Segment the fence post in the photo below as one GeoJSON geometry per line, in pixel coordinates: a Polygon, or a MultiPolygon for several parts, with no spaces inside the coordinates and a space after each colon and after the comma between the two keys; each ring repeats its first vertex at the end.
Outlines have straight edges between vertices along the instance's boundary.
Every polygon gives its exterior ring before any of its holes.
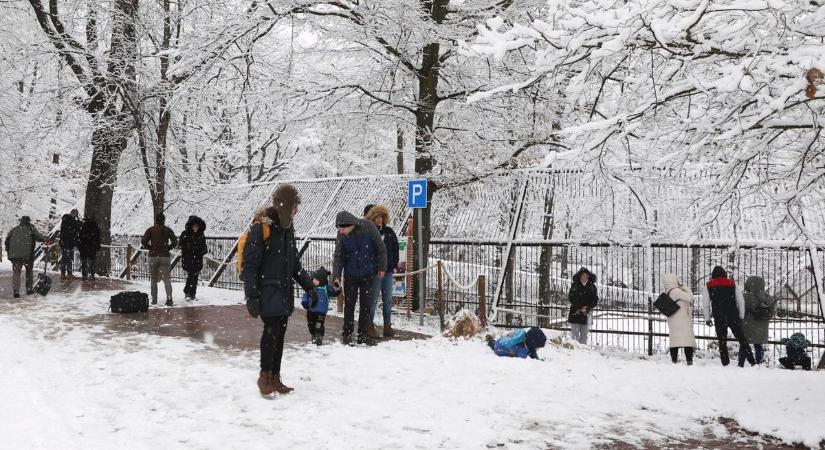
{"type": "Polygon", "coordinates": [[[487,324],[486,292],[486,279],[485,275],[479,275],[477,284],[478,290],[479,312],[478,312],[480,321],[483,328],[486,328],[487,324]]]}
{"type": "Polygon", "coordinates": [[[130,242],[127,242],[126,257],[126,278],[127,280],[131,280],[131,272],[132,250],[132,246],[130,242]]]}
{"type": "MultiPolygon", "coordinates": [[[[413,232],[413,221],[411,217],[407,223],[407,236],[406,259],[406,271],[408,274],[414,269],[413,256],[414,258],[413,247],[414,243],[413,232]]],[[[413,290],[412,286],[414,280],[412,275],[406,275],[405,280],[406,280],[405,285],[406,317],[411,318],[412,296],[413,290]]]]}
{"type": "Polygon", "coordinates": [[[649,356],[653,356],[653,298],[654,280],[656,276],[654,266],[653,248],[649,243],[644,247],[645,253],[645,263],[648,267],[649,273],[649,281],[647,286],[648,302],[648,315],[647,319],[648,323],[648,333],[647,352],[649,356]]]}
{"type": "Polygon", "coordinates": [[[442,272],[443,270],[443,265],[440,259],[437,262],[437,291],[438,311],[440,323],[440,328],[443,329],[444,327],[444,303],[443,280],[442,272]]]}

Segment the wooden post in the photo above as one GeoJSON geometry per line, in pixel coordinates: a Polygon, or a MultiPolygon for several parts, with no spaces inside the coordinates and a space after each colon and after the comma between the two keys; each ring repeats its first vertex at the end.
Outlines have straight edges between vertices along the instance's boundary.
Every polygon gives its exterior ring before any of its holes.
{"type": "MultiPolygon", "coordinates": [[[[411,217],[407,223],[407,233],[406,272],[410,273],[414,267],[413,259],[414,255],[413,250],[413,221],[411,217]]],[[[413,286],[413,275],[406,275],[405,290],[406,313],[407,319],[411,317],[413,286]]]]}
{"type": "Polygon", "coordinates": [[[132,254],[132,244],[127,242],[126,261],[126,278],[127,280],[131,280],[131,276],[132,254]]]}
{"type": "Polygon", "coordinates": [[[444,314],[445,316],[444,305],[443,274],[442,275],[443,265],[440,259],[437,262],[437,293],[438,311],[440,323],[440,327],[443,331],[444,325],[444,314]]]}
{"type": "Polygon", "coordinates": [[[487,324],[486,292],[486,279],[485,275],[479,275],[477,286],[478,288],[478,294],[479,308],[478,313],[481,324],[483,328],[486,328],[487,324]]]}

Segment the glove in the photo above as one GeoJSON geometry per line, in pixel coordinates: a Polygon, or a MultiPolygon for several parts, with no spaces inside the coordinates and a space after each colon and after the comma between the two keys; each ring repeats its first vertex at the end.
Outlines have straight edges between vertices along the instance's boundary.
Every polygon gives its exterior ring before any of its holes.
{"type": "Polygon", "coordinates": [[[249,313],[253,318],[257,318],[260,314],[260,297],[246,297],[246,303],[247,309],[249,313]]]}
{"type": "Polygon", "coordinates": [[[707,326],[712,327],[713,325],[713,321],[711,320],[706,320],[706,322],[705,322],[707,326]]]}
{"type": "Polygon", "coordinates": [[[311,308],[315,308],[317,305],[319,301],[317,292],[314,290],[309,293],[310,295],[310,304],[311,308]]]}

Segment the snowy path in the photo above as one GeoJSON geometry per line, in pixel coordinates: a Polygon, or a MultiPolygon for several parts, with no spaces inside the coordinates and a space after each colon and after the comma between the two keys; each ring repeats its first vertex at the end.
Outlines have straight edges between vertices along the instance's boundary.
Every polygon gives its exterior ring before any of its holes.
{"type": "Polygon", "coordinates": [[[331,345],[318,348],[301,344],[285,351],[283,378],[297,389],[294,394],[271,401],[261,399],[256,393],[257,352],[231,352],[188,339],[129,333],[116,335],[101,326],[84,324],[71,320],[98,312],[108,303],[106,292],[0,302],[0,430],[4,448],[345,448],[480,448],[491,446],[510,448],[586,448],[599,443],[702,438],[702,418],[731,417],[746,429],[816,446],[825,436],[821,408],[825,401],[821,373],[757,368],[720,367],[716,361],[699,360],[695,366],[673,366],[664,357],[647,360],[626,353],[546,348],[540,352],[545,361],[498,359],[478,341],[453,342],[439,338],[424,341],[389,342],[370,349],[331,345]]]}

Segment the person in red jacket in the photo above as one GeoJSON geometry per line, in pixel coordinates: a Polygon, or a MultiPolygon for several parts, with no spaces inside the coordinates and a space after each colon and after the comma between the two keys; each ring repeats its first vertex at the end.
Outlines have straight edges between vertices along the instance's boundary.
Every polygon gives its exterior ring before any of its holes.
{"type": "Polygon", "coordinates": [[[702,303],[707,326],[715,326],[720,349],[720,358],[723,366],[727,366],[730,362],[727,344],[727,333],[728,327],[740,344],[740,348],[745,350],[745,355],[751,366],[756,364],[752,349],[747,341],[742,327],[745,310],[745,304],[742,291],[738,288],[733,280],[729,278],[724,268],[717,266],[712,269],[711,278],[706,285],[701,288],[702,303]]]}

